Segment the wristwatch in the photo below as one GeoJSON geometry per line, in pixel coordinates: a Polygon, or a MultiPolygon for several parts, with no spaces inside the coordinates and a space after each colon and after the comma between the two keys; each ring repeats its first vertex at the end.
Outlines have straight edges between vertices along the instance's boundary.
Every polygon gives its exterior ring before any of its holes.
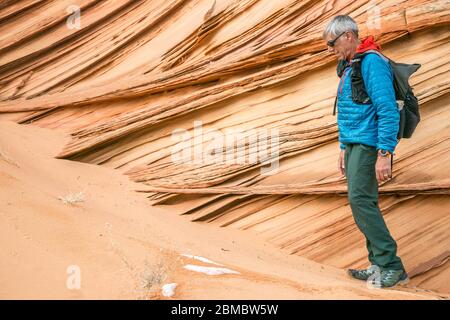
{"type": "Polygon", "coordinates": [[[386,157],[392,154],[387,150],[379,149],[378,152],[379,155],[383,157],[386,157]]]}

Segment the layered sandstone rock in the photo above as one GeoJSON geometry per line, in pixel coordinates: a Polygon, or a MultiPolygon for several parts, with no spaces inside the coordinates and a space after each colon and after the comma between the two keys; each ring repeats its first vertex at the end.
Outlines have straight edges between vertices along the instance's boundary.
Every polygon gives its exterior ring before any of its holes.
{"type": "Polygon", "coordinates": [[[117,168],[142,185],[141,192],[147,192],[154,205],[164,205],[195,220],[255,232],[289,252],[338,267],[361,267],[367,264],[364,242],[354,223],[345,196],[346,186],[336,169],[338,150],[336,121],[332,110],[338,79],[335,72],[335,58],[328,53],[321,36],[324,25],[336,14],[349,14],[359,22],[362,37],[373,33],[387,55],[396,61],[423,65],[410,81],[421,104],[422,121],[412,139],[401,141],[396,151],[393,178],[381,187],[380,205],[415,285],[449,293],[450,219],[450,172],[447,167],[450,157],[449,96],[450,80],[450,1],[410,1],[190,0],[168,1],[69,0],[47,1],[4,1],[0,6],[0,118],[64,131],[72,138],[58,157],[117,168]],[[239,137],[231,148],[215,148],[208,161],[193,161],[192,152],[210,150],[215,134],[222,133],[221,139],[236,136],[229,129],[252,133],[239,137]],[[260,159],[258,139],[260,133],[275,134],[276,153],[269,152],[260,159]],[[180,141],[172,136],[180,128],[192,153],[185,154],[183,161],[174,161],[172,156],[180,141]],[[74,16],[66,10],[72,4],[80,9],[80,29],[70,24],[74,16]],[[200,123],[202,132],[200,141],[196,134],[200,123]],[[266,173],[269,165],[274,171],[266,173]]]}

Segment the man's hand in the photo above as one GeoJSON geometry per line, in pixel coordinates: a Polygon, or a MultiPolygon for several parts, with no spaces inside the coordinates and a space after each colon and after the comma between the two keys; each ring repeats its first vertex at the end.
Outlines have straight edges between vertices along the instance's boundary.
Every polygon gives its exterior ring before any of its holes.
{"type": "Polygon", "coordinates": [[[392,174],[391,169],[391,155],[384,157],[380,156],[382,155],[378,155],[376,165],[376,175],[378,183],[384,182],[390,178],[392,174]]]}
{"type": "Polygon", "coordinates": [[[341,150],[338,161],[338,170],[344,177],[345,173],[345,163],[344,159],[345,153],[345,149],[341,150]]]}

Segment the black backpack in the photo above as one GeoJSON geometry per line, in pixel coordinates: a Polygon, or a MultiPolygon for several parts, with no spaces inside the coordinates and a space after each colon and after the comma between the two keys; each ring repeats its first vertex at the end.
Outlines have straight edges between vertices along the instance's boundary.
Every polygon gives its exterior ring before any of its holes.
{"type": "MultiPolygon", "coordinates": [[[[371,102],[364,85],[361,68],[361,64],[364,57],[369,53],[376,53],[389,63],[393,71],[393,79],[396,98],[400,111],[400,116],[399,131],[397,135],[397,139],[406,138],[410,138],[414,131],[420,121],[420,117],[418,100],[415,96],[409,82],[410,76],[418,70],[422,66],[419,64],[411,64],[397,63],[386,57],[376,50],[370,50],[363,53],[359,53],[355,55],[351,62],[352,68],[351,82],[352,92],[352,99],[355,103],[362,104],[370,104],[371,102]]],[[[346,60],[342,60],[338,62],[337,71],[340,78],[344,70],[349,64],[346,60]]],[[[337,97],[334,104],[333,116],[336,112],[337,97]]]]}

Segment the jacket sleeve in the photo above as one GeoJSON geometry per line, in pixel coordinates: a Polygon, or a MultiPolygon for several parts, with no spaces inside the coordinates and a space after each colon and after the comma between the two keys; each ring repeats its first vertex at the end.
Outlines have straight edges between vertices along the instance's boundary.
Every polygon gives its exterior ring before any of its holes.
{"type": "Polygon", "coordinates": [[[397,135],[399,128],[399,113],[395,96],[395,92],[393,84],[393,76],[390,64],[376,53],[366,55],[362,62],[362,74],[366,90],[370,98],[375,109],[378,120],[378,138],[377,149],[389,150],[390,152],[394,151],[397,144],[397,135]]]}

